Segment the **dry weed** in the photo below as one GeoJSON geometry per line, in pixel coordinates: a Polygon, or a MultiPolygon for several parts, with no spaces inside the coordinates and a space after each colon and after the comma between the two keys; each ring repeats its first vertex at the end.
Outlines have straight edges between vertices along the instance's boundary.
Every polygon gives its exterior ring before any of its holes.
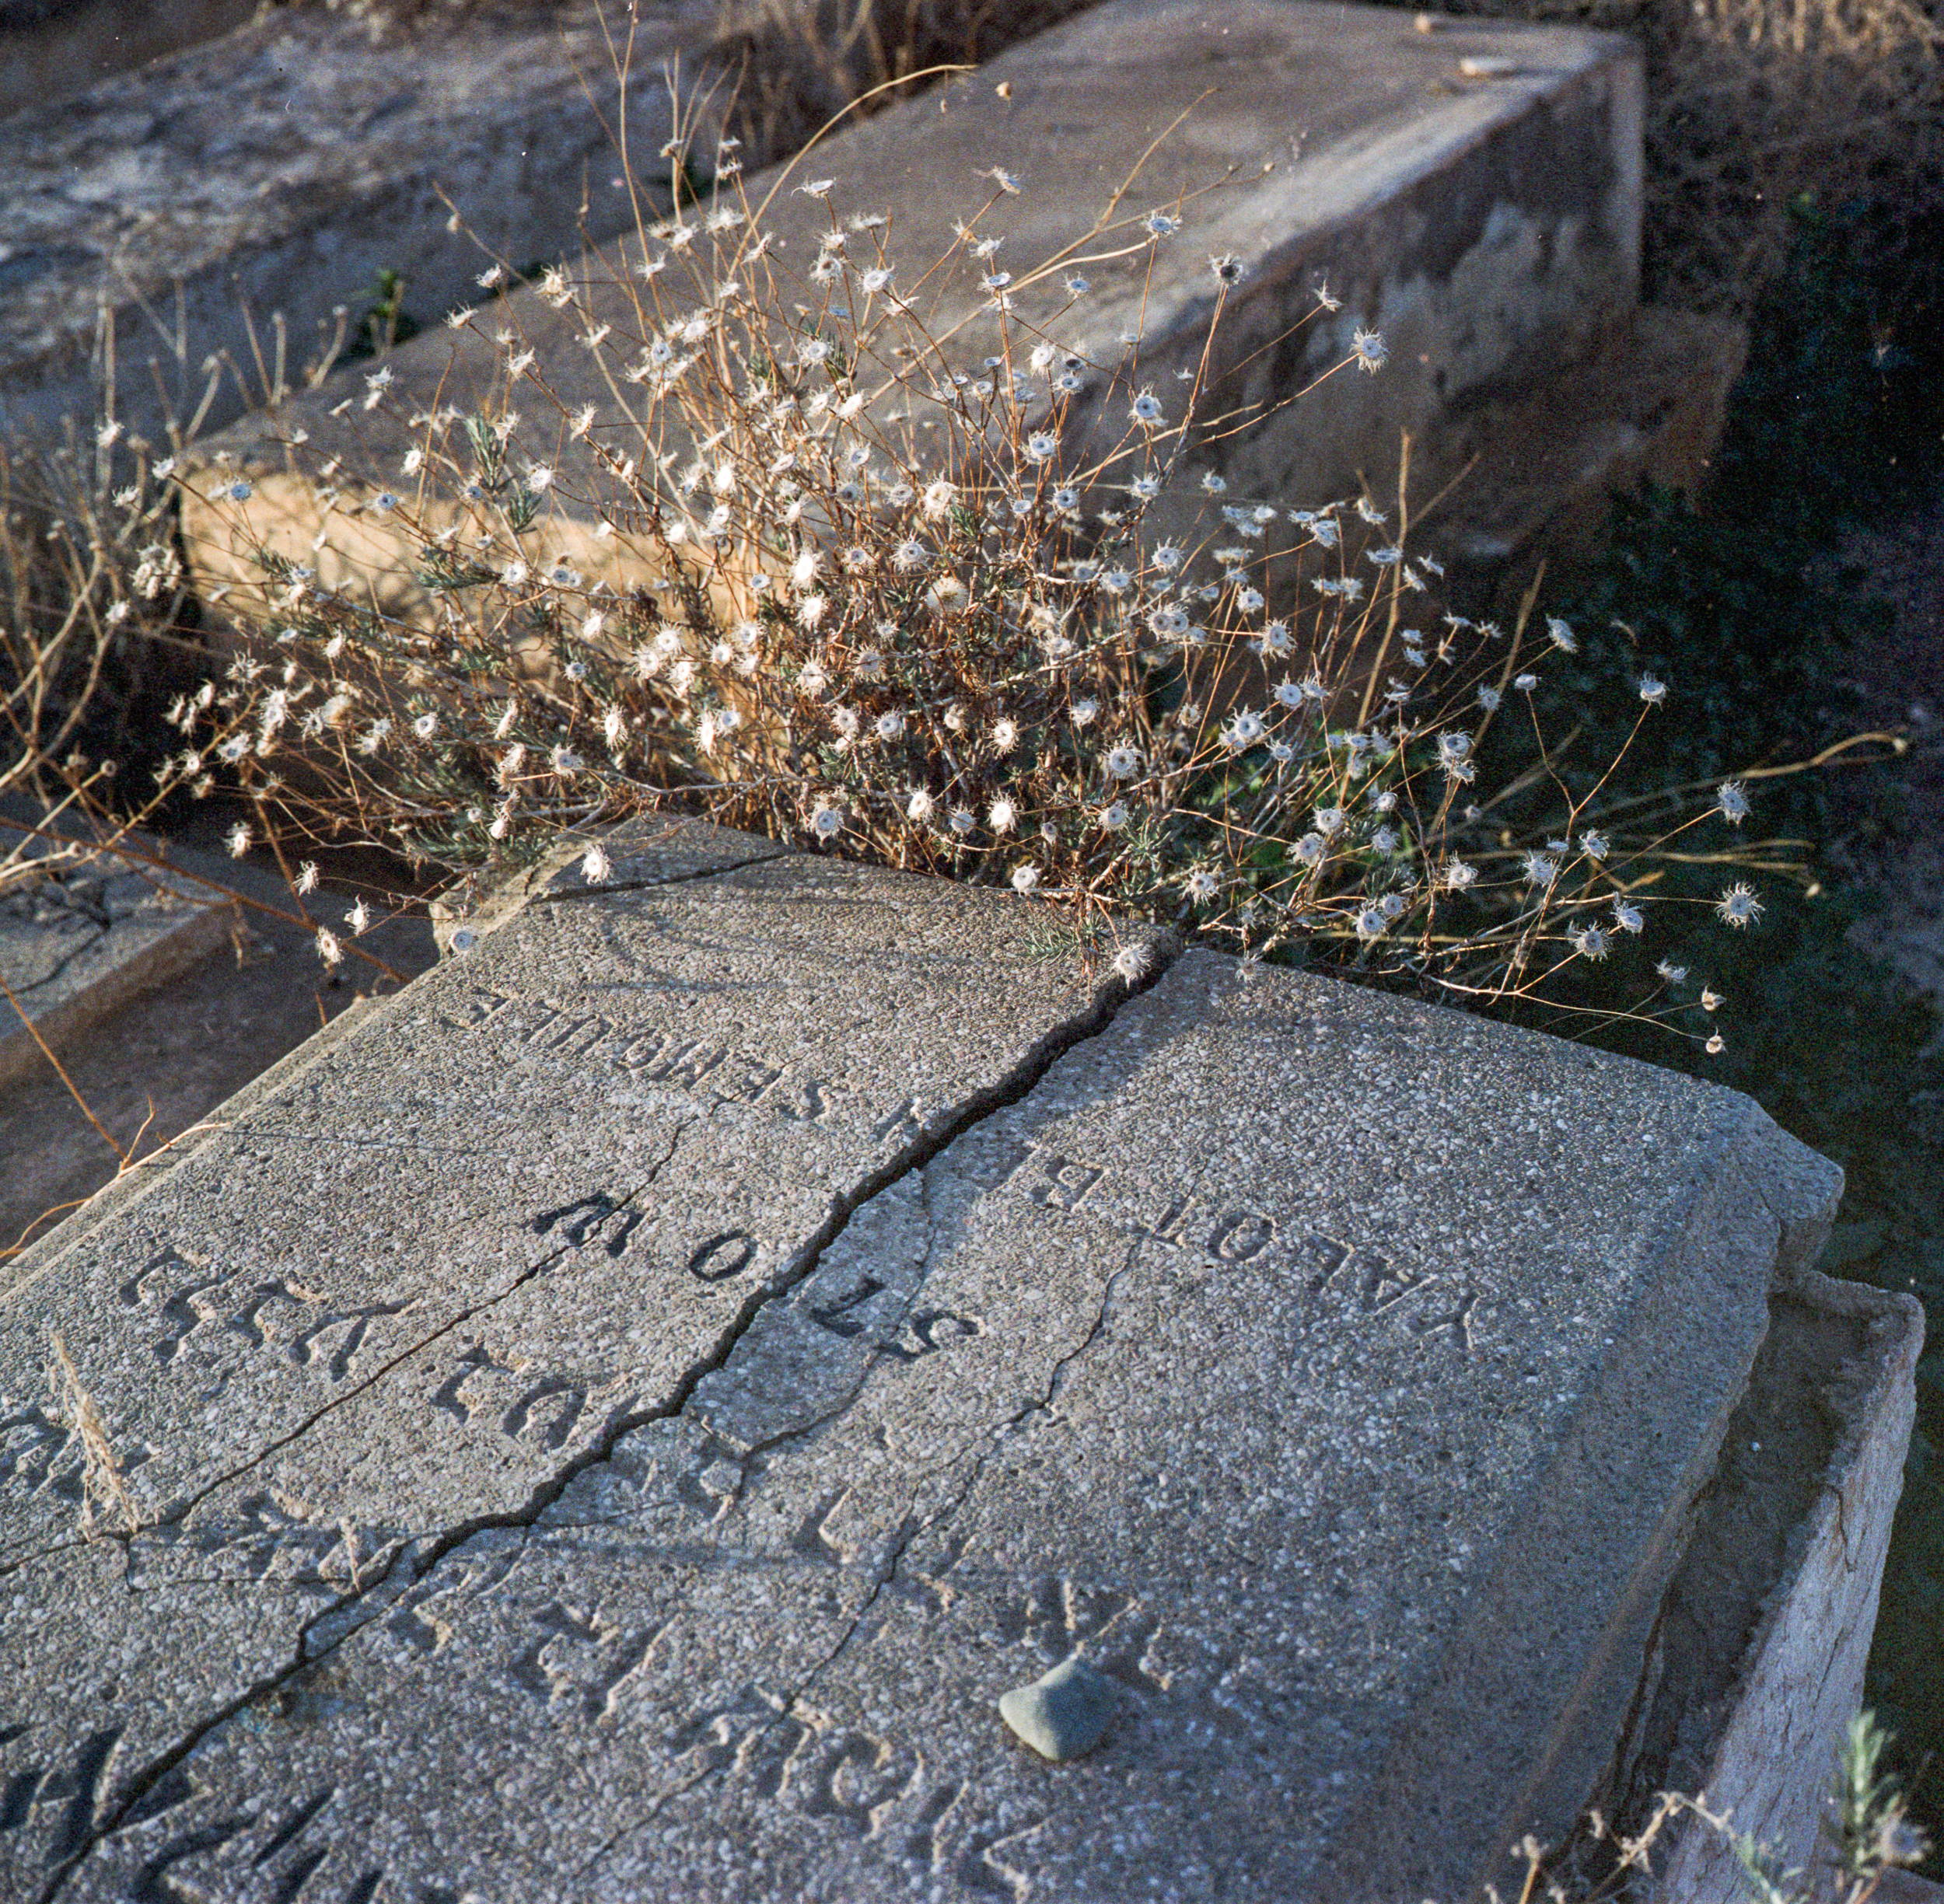
{"type": "Polygon", "coordinates": [[[55,1332],[50,1337],[56,1361],[50,1375],[57,1412],[70,1421],[72,1434],[79,1443],[84,1462],[82,1516],[84,1529],[91,1535],[95,1530],[97,1510],[111,1507],[122,1520],[121,1531],[132,1535],[142,1525],[138,1511],[122,1475],[110,1437],[92,1394],[88,1391],[61,1336],[55,1332]]]}

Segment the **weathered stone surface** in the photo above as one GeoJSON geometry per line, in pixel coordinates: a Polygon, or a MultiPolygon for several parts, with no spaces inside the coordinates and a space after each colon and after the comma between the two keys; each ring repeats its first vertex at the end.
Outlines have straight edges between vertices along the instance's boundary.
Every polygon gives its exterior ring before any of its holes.
{"type": "MultiPolygon", "coordinates": [[[[177,1348],[229,1375],[193,1460],[159,1444],[128,1479],[145,1501],[184,1502],[165,1530],[133,1541],[111,1644],[65,1579],[72,1545],[15,1574],[91,1640],[49,1631],[23,1682],[53,1714],[16,1763],[87,1774],[71,1898],[152,1889],[559,1898],[1248,1895],[1353,1901],[1464,1894],[1519,1829],[1561,1825],[1611,1753],[1664,1586],[1765,1326],[1771,1283],[1813,1256],[1837,1176],[1730,1093],[1351,987],[1186,955],[1016,1097],[968,1080],[1021,1074],[1023,1001],[1071,1028],[1094,1008],[977,942],[1025,914],[942,888],[904,910],[900,882],[792,858],[659,889],[577,896],[572,876],[393,1011],[383,1041],[398,1107],[364,1114],[397,1167],[345,1213],[320,1111],[362,1062],[355,1038],[260,1103],[228,1156],[240,1236],[193,1212],[200,1245],[257,1280],[288,1233],[330,1301],[422,1289],[409,1322],[372,1315],[341,1401],[302,1400],[314,1371],[263,1381],[222,1301],[177,1348]],[[157,1713],[88,1774],[75,1755],[149,1702],[138,1605],[178,1578],[215,1597],[263,1576],[310,1592],[302,1639],[157,1713]],[[1006,1729],[998,1697],[1075,1656],[1116,1683],[1114,1724],[1086,1757],[1048,1765],[1006,1729]],[[661,1046],[638,1077],[609,1068],[627,1001],[672,995],[712,1064],[661,1046]],[[929,1155],[897,1143],[898,1119],[950,1102],[982,1112],[929,1155]],[[707,1281],[736,1228],[760,1238],[746,1308],[707,1281]],[[544,1178],[493,1153],[516,1101],[547,1144],[544,1178]],[[788,1118],[809,1076],[832,1114],[813,1141],[788,1118]],[[729,1085],[778,1069],[754,1110],[729,1085]]],[[[33,1287],[49,1316],[100,1308],[100,1361],[155,1393],[140,1351],[201,1311],[114,1295],[191,1200],[196,1159],[117,1220],[50,1260],[33,1287]]],[[[44,1861],[78,1808],[56,1775],[20,1843],[44,1861]]]]}
{"type": "Polygon", "coordinates": [[[595,894],[566,875],[540,902],[264,1086],[231,1125],[149,1186],[65,1228],[28,1258],[5,1301],[5,1511],[0,1560],[16,1612],[4,1631],[9,1718],[0,1888],[23,1896],[142,1790],[159,1757],[335,1640],[476,1528],[523,1521],[627,1425],[669,1414],[764,1301],[803,1273],[855,1203],[1091,1024],[1112,990],[1028,945],[1029,908],[693,829],[670,844],[658,888],[646,846],[616,856],[633,886],[595,894]],[[46,1400],[57,1334],[101,1412],[123,1492],[96,1505],[110,1530],[130,1509],[142,1531],[108,1549],[82,1540],[87,1464],[71,1399],[46,1400]]]}
{"type": "MultiPolygon", "coordinates": [[[[53,1044],[61,1073],[40,1057],[6,1080],[0,1105],[0,1290],[11,1280],[18,1252],[115,1179],[124,1162],[150,1169],[163,1166],[156,1153],[184,1135],[328,1022],[404,983],[437,959],[432,936],[422,917],[378,914],[334,971],[320,962],[314,934],[275,865],[200,850],[179,831],[166,841],[138,836],[128,840],[140,866],[150,861],[200,900],[216,902],[220,938],[213,952],[180,967],[145,973],[152,983],[53,1044]]],[[[339,928],[357,889],[344,889],[327,871],[323,887],[308,901],[313,916],[339,928]]],[[[198,832],[215,848],[229,819],[205,807],[198,832]]]]}
{"type": "MultiPolygon", "coordinates": [[[[1241,267],[1210,362],[1209,410],[1256,419],[1208,449],[1239,493],[1302,503],[1395,482],[1400,431],[1421,431],[1466,394],[1574,357],[1636,299],[1640,209],[1639,56],[1621,37],[1467,19],[1425,34],[1400,12],[1268,0],[1210,9],[1187,0],[1110,0],[945,88],[832,137],[790,183],[819,172],[838,181],[827,201],[795,195],[767,173],[749,187],[788,271],[806,270],[830,217],[885,213],[896,275],[957,368],[974,372],[998,339],[981,272],[1004,267],[1019,317],[1091,362],[1066,424],[1076,457],[1123,438],[1128,397],[1122,334],[1142,334],[1138,376],[1178,414],[1177,372],[1200,362],[1218,290],[1209,257],[1232,253],[1241,267]],[[1382,331],[1390,362],[1376,378],[1342,371],[1292,405],[1283,403],[1348,355],[1358,326],[1382,331]],[[953,222],[977,215],[979,233],[1005,239],[989,265],[967,257],[928,277],[954,245],[953,222]],[[1151,247],[1138,221],[1153,207],[1180,215],[1182,231],[1151,247]],[[1076,302],[1062,288],[1066,265],[1083,271],[1094,288],[1076,302]],[[1018,195],[1003,194],[987,175],[996,164],[1020,174],[1018,195]],[[1082,243],[1123,184],[1112,229],[1082,243]],[[1495,77],[1467,76],[1470,57],[1503,61],[1495,77]],[[1323,312],[1315,294],[1326,280],[1341,307],[1323,312]]],[[[417,560],[393,524],[357,506],[422,436],[425,410],[491,413],[505,401],[502,357],[491,334],[437,333],[390,355],[399,416],[365,412],[359,383],[336,379],[271,415],[249,417],[205,447],[236,456],[257,486],[247,508],[186,502],[185,531],[198,571],[212,584],[252,571],[238,557],[260,540],[316,569],[320,585],[371,589],[395,612],[414,593],[417,560]],[[285,466],[300,431],[305,469],[336,464],[326,503],[285,466]]],[[[619,424],[608,377],[582,340],[599,323],[637,338],[636,253],[624,246],[589,264],[585,313],[518,293],[504,308],[565,414],[592,402],[609,442],[619,424]]],[[[559,476],[538,536],[589,580],[641,581],[645,563],[628,534],[592,540],[592,510],[614,487],[578,444],[548,442],[559,476]]]]}
{"type": "Polygon", "coordinates": [[[161,868],[138,869],[114,863],[68,864],[59,841],[32,837],[44,816],[26,806],[10,805],[0,818],[0,856],[15,856],[20,870],[45,861],[51,871],[0,892],[0,970],[16,1003],[0,994],[0,1084],[45,1064],[41,1042],[58,1048],[132,997],[200,960],[226,941],[235,915],[208,886],[161,868]]]}
{"type": "MultiPolygon", "coordinates": [[[[117,415],[159,445],[168,414],[187,423],[203,397],[206,358],[229,356],[205,421],[212,428],[267,397],[281,365],[273,313],[287,326],[282,374],[296,388],[336,337],[354,341],[383,270],[398,272],[422,322],[479,295],[474,281],[492,255],[520,267],[577,253],[582,227],[604,239],[632,222],[610,135],[620,92],[596,7],[481,7],[407,35],[376,40],[360,23],[321,7],[274,8],[234,34],[107,81],[48,112],[0,118],[0,175],[7,178],[9,222],[0,265],[0,434],[59,437],[64,418],[91,429],[100,399],[103,315],[114,330],[117,415]],[[449,227],[441,189],[462,208],[477,239],[449,227]]],[[[683,54],[692,68],[713,35],[715,9],[705,0],[661,0],[639,9],[628,101],[634,161],[642,189],[666,202],[667,163],[656,156],[671,126],[663,62],[683,54]]]]}
{"type": "MultiPolygon", "coordinates": [[[[1760,1540],[1714,1508],[1683,1567],[1680,1592],[1691,1647],[1729,1641],[1699,1672],[1692,1660],[1662,1659],[1660,1698],[1642,1711],[1642,1730],[1659,1725],[1674,1739],[1658,1752],[1657,1774],[1707,1794],[1711,1807],[1731,1814],[1736,1830],[1774,1847],[1787,1867],[1816,1871],[1834,1888],[1831,1795],[1842,1732],[1860,1706],[1883,1571],[1915,1411],[1915,1371],[1925,1330],[1916,1299],[1811,1273],[1778,1296],[1775,1322],[1725,1448],[1717,1490],[1749,1502],[1735,1518],[1754,1520],[1760,1540]],[[1737,1563],[1757,1596],[1723,1591],[1718,1571],[1737,1563]],[[1711,1605],[1744,1616],[1739,1630],[1708,1616],[1711,1605]],[[1781,1497],[1785,1512],[1760,1514],[1764,1495],[1781,1497]]],[[[1664,1868],[1666,1904],[1705,1904],[1734,1893],[1739,1881],[1732,1848],[1718,1834],[1691,1825],[1664,1868]]],[[[1675,1654],[1685,1639],[1678,1628],[1663,1637],[1662,1647],[1675,1654]]]]}
{"type": "Polygon", "coordinates": [[[138,0],[0,0],[0,115],[32,109],[47,110],[104,78],[227,33],[247,22],[254,9],[250,0],[194,0],[163,9],[138,0]]]}

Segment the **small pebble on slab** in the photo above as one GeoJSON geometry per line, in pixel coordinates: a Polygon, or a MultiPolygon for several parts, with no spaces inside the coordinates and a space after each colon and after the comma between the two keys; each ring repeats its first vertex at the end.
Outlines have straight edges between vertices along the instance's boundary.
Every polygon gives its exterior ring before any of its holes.
{"type": "Polygon", "coordinates": [[[998,1701],[1001,1714],[1012,1731],[1042,1756],[1057,1763],[1081,1757],[1100,1742],[1114,1714],[1117,1693],[1114,1682],[1076,1655],[1068,1659],[1035,1682],[1008,1691],[998,1701]]]}

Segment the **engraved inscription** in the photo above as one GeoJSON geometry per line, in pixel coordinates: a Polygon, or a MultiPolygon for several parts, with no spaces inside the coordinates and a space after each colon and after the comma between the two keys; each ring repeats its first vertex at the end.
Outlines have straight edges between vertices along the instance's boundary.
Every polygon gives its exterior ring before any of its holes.
{"type": "MultiPolygon", "coordinates": [[[[926,1308],[900,1312],[891,1334],[880,1336],[874,1343],[877,1354],[909,1363],[956,1342],[984,1333],[981,1321],[953,1311],[926,1308]]],[[[864,1312],[876,1296],[886,1292],[886,1285],[868,1274],[848,1294],[809,1311],[811,1320],[831,1334],[850,1340],[869,1332],[876,1336],[877,1329],[864,1312]]]]}
{"type": "Polygon", "coordinates": [[[131,1578],[141,1581],[152,1567],[160,1577],[173,1556],[193,1556],[198,1570],[262,1582],[355,1587],[365,1570],[384,1563],[399,1538],[395,1531],[360,1528],[348,1520],[322,1521],[271,1490],[259,1490],[218,1514],[163,1524],[145,1532],[131,1549],[131,1578]]]}
{"type": "Polygon", "coordinates": [[[334,1309],[300,1285],[281,1278],[251,1283],[216,1270],[207,1258],[200,1262],[170,1245],[155,1254],[118,1288],[119,1301],[125,1309],[150,1312],[162,1327],[150,1344],[159,1362],[172,1368],[192,1348],[214,1347],[226,1334],[239,1334],[250,1347],[274,1349],[300,1367],[320,1369],[335,1384],[352,1374],[375,1323],[406,1313],[415,1305],[408,1299],[334,1309]]]}
{"type": "Polygon", "coordinates": [[[598,1190],[572,1202],[537,1214],[528,1221],[528,1226],[536,1235],[548,1235],[558,1225],[561,1239],[576,1249],[605,1230],[603,1245],[610,1258],[618,1258],[627,1248],[629,1238],[644,1220],[644,1213],[626,1207],[626,1200],[598,1190]]]}
{"type": "MultiPolygon", "coordinates": [[[[325,1785],[288,1805],[233,1810],[191,1825],[169,1837],[141,1866],[125,1894],[132,1904],[191,1904],[215,1896],[260,1896],[279,1904],[374,1904],[380,1892],[425,1904],[442,1893],[421,1885],[404,1888],[389,1882],[386,1871],[362,1854],[355,1822],[342,1815],[336,1787],[325,1785]]],[[[138,1811],[141,1818],[153,1818],[200,1796],[180,1775],[172,1775],[138,1811]]]]}
{"type": "Polygon", "coordinates": [[[703,1282],[714,1283],[728,1280],[747,1270],[759,1253],[757,1242],[746,1231],[732,1230],[722,1232],[703,1242],[691,1256],[687,1264],[688,1273],[703,1282]]]}
{"type": "MultiPolygon", "coordinates": [[[[683,1030],[617,1023],[599,1011],[485,991],[469,1000],[459,1017],[441,1021],[455,1030],[497,1025],[520,1045],[593,1062],[611,1063],[635,1080],[674,1088],[706,1102],[758,1103],[794,1121],[823,1121],[831,1114],[832,1100],[850,1095],[847,1089],[824,1080],[788,1075],[786,1067],[728,1038],[695,1036],[683,1030]]],[[[880,1120],[878,1135],[902,1134],[906,1124],[916,1129],[917,1100],[907,1099],[880,1120]]]]}
{"type": "Polygon", "coordinates": [[[462,1427],[489,1427],[510,1440],[526,1438],[551,1452],[565,1446],[588,1410],[590,1396],[602,1378],[591,1381],[558,1371],[537,1371],[530,1362],[503,1361],[476,1340],[463,1349],[456,1366],[428,1396],[430,1407],[450,1415],[462,1427]]]}
{"type": "Polygon", "coordinates": [[[40,1406],[0,1397],[0,1487],[30,1495],[48,1494],[79,1510],[84,1499],[86,1462],[84,1453],[69,1428],[40,1406]]]}
{"type": "MultiPolygon", "coordinates": [[[[1198,1254],[1212,1266],[1239,1266],[1290,1281],[1313,1305],[1326,1298],[1353,1315],[1374,1319],[1397,1315],[1418,1336],[1442,1336],[1463,1354],[1474,1349],[1480,1293],[1469,1281],[1456,1291],[1443,1273],[1400,1267],[1376,1249],[1299,1226],[1259,1209],[1215,1207],[1182,1196],[1162,1202],[1129,1174],[1092,1164],[1028,1143],[1021,1143],[974,1163],[969,1175],[984,1187],[1005,1191],[1046,1212],[1078,1212],[1134,1238],[1198,1254]]],[[[816,1319],[829,1328],[839,1319],[819,1313],[816,1319]]],[[[862,1291],[839,1308],[866,1299],[862,1291]]]]}
{"type": "Polygon", "coordinates": [[[96,1829],[110,1794],[110,1780],[123,1728],[113,1725],[89,1732],[59,1762],[28,1765],[11,1774],[0,1790],[0,1833],[47,1833],[46,1865],[51,1868],[81,1851],[96,1829]]]}
{"type": "Polygon", "coordinates": [[[554,1598],[533,1609],[530,1616],[539,1635],[514,1657],[509,1668],[515,1682],[551,1709],[572,1707],[589,1721],[614,1719],[650,1661],[670,1623],[664,1620],[638,1626],[614,1624],[594,1610],[576,1608],[554,1598]]]}

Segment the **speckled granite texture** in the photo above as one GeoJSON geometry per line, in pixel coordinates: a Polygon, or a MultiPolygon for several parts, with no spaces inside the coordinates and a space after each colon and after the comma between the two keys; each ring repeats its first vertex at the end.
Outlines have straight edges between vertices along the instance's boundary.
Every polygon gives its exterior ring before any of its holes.
{"type": "Polygon", "coordinates": [[[1152,982],[1136,994],[1049,953],[1033,906],[692,830],[615,845],[616,890],[561,872],[470,948],[273,1080],[169,1174],[57,1232],[5,1299],[0,1370],[8,1410],[0,1878],[11,1895],[555,1898],[1457,1898],[1512,1836],[1560,1827],[1605,1764],[1639,1679],[1646,1637],[1766,1325],[1771,1285],[1813,1257],[1838,1179],[1743,1099],[1658,1071],[1345,986],[1156,948],[1152,982]],[[1075,1658],[1114,1686],[1105,1734],[1085,1756],[1051,1764],[1008,1728],[999,1698],[1075,1658]],[[124,1494],[118,1503],[47,1397],[48,1340],[58,1332],[98,1406],[124,1494]]]}

